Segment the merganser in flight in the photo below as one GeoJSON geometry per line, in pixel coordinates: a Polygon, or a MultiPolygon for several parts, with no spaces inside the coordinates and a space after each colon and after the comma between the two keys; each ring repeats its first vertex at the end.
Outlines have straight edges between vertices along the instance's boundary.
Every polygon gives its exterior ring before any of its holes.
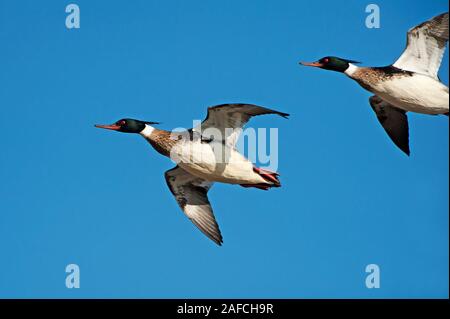
{"type": "Polygon", "coordinates": [[[168,186],[182,210],[186,215],[203,233],[217,244],[221,245],[223,241],[219,227],[215,219],[207,194],[214,182],[233,184],[267,190],[273,187],[281,187],[278,174],[254,166],[252,162],[246,158],[236,150],[236,144],[243,127],[253,116],[268,114],[277,114],[287,119],[288,114],[250,104],[226,104],[208,108],[207,118],[198,126],[185,132],[173,132],[157,129],[151,125],[157,122],[147,122],[131,119],[122,119],[111,125],[96,125],[96,127],[120,132],[141,134],[157,152],[177,162],[177,166],[165,172],[165,178],[168,186]]]}
{"type": "Polygon", "coordinates": [[[355,61],[329,56],[312,63],[300,62],[301,64],[344,73],[357,82],[365,89],[375,94],[369,100],[371,106],[376,114],[379,121],[393,142],[404,152],[408,155],[410,154],[407,112],[412,112],[435,115],[442,114],[449,116],[449,88],[438,79],[438,72],[446,47],[449,37],[449,13],[444,13],[411,29],[407,35],[407,45],[405,50],[398,60],[392,65],[385,67],[357,67],[355,61]]]}

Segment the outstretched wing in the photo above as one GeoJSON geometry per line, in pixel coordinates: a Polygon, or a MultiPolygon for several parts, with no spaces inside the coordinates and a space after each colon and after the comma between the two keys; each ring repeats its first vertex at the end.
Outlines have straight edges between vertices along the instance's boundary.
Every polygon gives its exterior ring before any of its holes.
{"type": "Polygon", "coordinates": [[[409,156],[410,155],[409,140],[409,128],[407,115],[405,111],[397,108],[377,96],[372,96],[369,100],[370,104],[372,108],[376,114],[379,121],[393,142],[404,152],[409,156]]]}
{"type": "Polygon", "coordinates": [[[207,236],[217,244],[221,245],[223,241],[219,227],[216,221],[209,201],[207,197],[207,193],[211,187],[213,183],[194,176],[177,166],[176,167],[165,172],[165,178],[168,186],[185,215],[207,236]]]}
{"type": "Polygon", "coordinates": [[[427,75],[432,77],[438,79],[438,71],[445,51],[446,45],[449,39],[449,13],[444,13],[411,29],[407,35],[407,46],[405,50],[398,60],[392,65],[398,68],[427,75]]]}
{"type": "Polygon", "coordinates": [[[269,114],[276,114],[286,118],[290,115],[289,114],[250,104],[224,104],[208,108],[208,113],[206,119],[198,126],[192,129],[195,132],[201,132],[203,138],[208,139],[220,140],[230,146],[235,146],[244,125],[254,116],[269,114]]]}

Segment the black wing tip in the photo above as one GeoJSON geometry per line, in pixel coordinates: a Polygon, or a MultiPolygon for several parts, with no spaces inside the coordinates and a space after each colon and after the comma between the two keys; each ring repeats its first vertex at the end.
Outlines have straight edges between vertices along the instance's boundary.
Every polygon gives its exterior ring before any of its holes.
{"type": "Polygon", "coordinates": [[[407,156],[410,157],[411,156],[411,152],[408,146],[408,149],[404,151],[407,156]]]}
{"type": "Polygon", "coordinates": [[[210,234],[206,234],[205,232],[205,235],[210,239],[217,245],[221,247],[223,244],[223,239],[221,235],[222,234],[217,234],[220,236],[216,237],[210,236],[210,234]]]}
{"type": "Polygon", "coordinates": [[[409,157],[410,157],[411,153],[409,145],[409,143],[407,144],[402,144],[395,140],[391,138],[391,139],[398,148],[405,154],[409,157]]]}
{"type": "Polygon", "coordinates": [[[404,145],[401,145],[394,142],[399,149],[405,154],[406,154],[409,158],[411,154],[409,145],[408,144],[404,145]]]}
{"type": "Polygon", "coordinates": [[[217,245],[220,246],[222,246],[223,242],[223,238],[220,230],[217,225],[217,232],[211,233],[205,231],[201,229],[202,232],[217,245]]]}
{"type": "Polygon", "coordinates": [[[223,238],[220,230],[218,225],[216,223],[216,229],[215,231],[211,231],[206,228],[201,224],[194,219],[190,218],[191,222],[207,237],[219,246],[222,246],[223,242],[223,238]]]}
{"type": "Polygon", "coordinates": [[[286,113],[279,112],[278,114],[282,117],[286,119],[289,119],[290,114],[286,113]]]}
{"type": "Polygon", "coordinates": [[[288,113],[278,111],[274,110],[271,110],[273,113],[278,115],[286,119],[289,119],[290,114],[288,113]]]}
{"type": "MultiPolygon", "coordinates": [[[[276,110],[270,109],[263,107],[261,108],[264,108],[270,112],[266,113],[267,114],[275,114],[280,116],[285,119],[289,119],[290,114],[288,113],[281,112],[276,110]]],[[[256,106],[259,107],[261,106],[256,106]]]]}
{"type": "Polygon", "coordinates": [[[216,237],[217,238],[211,238],[218,246],[222,246],[223,242],[223,238],[221,233],[219,229],[219,232],[216,237]]]}

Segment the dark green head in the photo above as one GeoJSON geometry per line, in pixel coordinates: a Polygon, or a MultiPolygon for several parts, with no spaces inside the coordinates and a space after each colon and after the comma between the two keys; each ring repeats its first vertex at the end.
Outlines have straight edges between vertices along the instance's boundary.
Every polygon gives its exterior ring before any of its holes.
{"type": "Polygon", "coordinates": [[[112,130],[127,133],[139,133],[145,129],[145,125],[147,124],[151,125],[152,124],[160,124],[156,122],[148,122],[132,119],[122,119],[110,125],[95,125],[95,127],[100,128],[112,130]]]}
{"type": "Polygon", "coordinates": [[[306,62],[300,62],[301,65],[321,68],[326,70],[330,70],[338,72],[344,72],[349,68],[350,64],[351,63],[355,64],[359,63],[359,62],[336,57],[329,56],[321,59],[315,62],[310,63],[306,62]]]}

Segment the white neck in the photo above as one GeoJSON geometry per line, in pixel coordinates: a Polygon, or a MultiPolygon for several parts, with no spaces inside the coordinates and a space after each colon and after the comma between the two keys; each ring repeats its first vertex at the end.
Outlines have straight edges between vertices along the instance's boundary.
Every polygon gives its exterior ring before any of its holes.
{"type": "Polygon", "coordinates": [[[150,138],[151,135],[155,128],[147,124],[146,123],[144,130],[142,130],[139,134],[146,138],[150,138]]]}
{"type": "Polygon", "coordinates": [[[359,68],[355,65],[351,63],[349,63],[349,66],[344,73],[348,76],[351,77],[352,77],[352,76],[358,69],[359,68]]]}

